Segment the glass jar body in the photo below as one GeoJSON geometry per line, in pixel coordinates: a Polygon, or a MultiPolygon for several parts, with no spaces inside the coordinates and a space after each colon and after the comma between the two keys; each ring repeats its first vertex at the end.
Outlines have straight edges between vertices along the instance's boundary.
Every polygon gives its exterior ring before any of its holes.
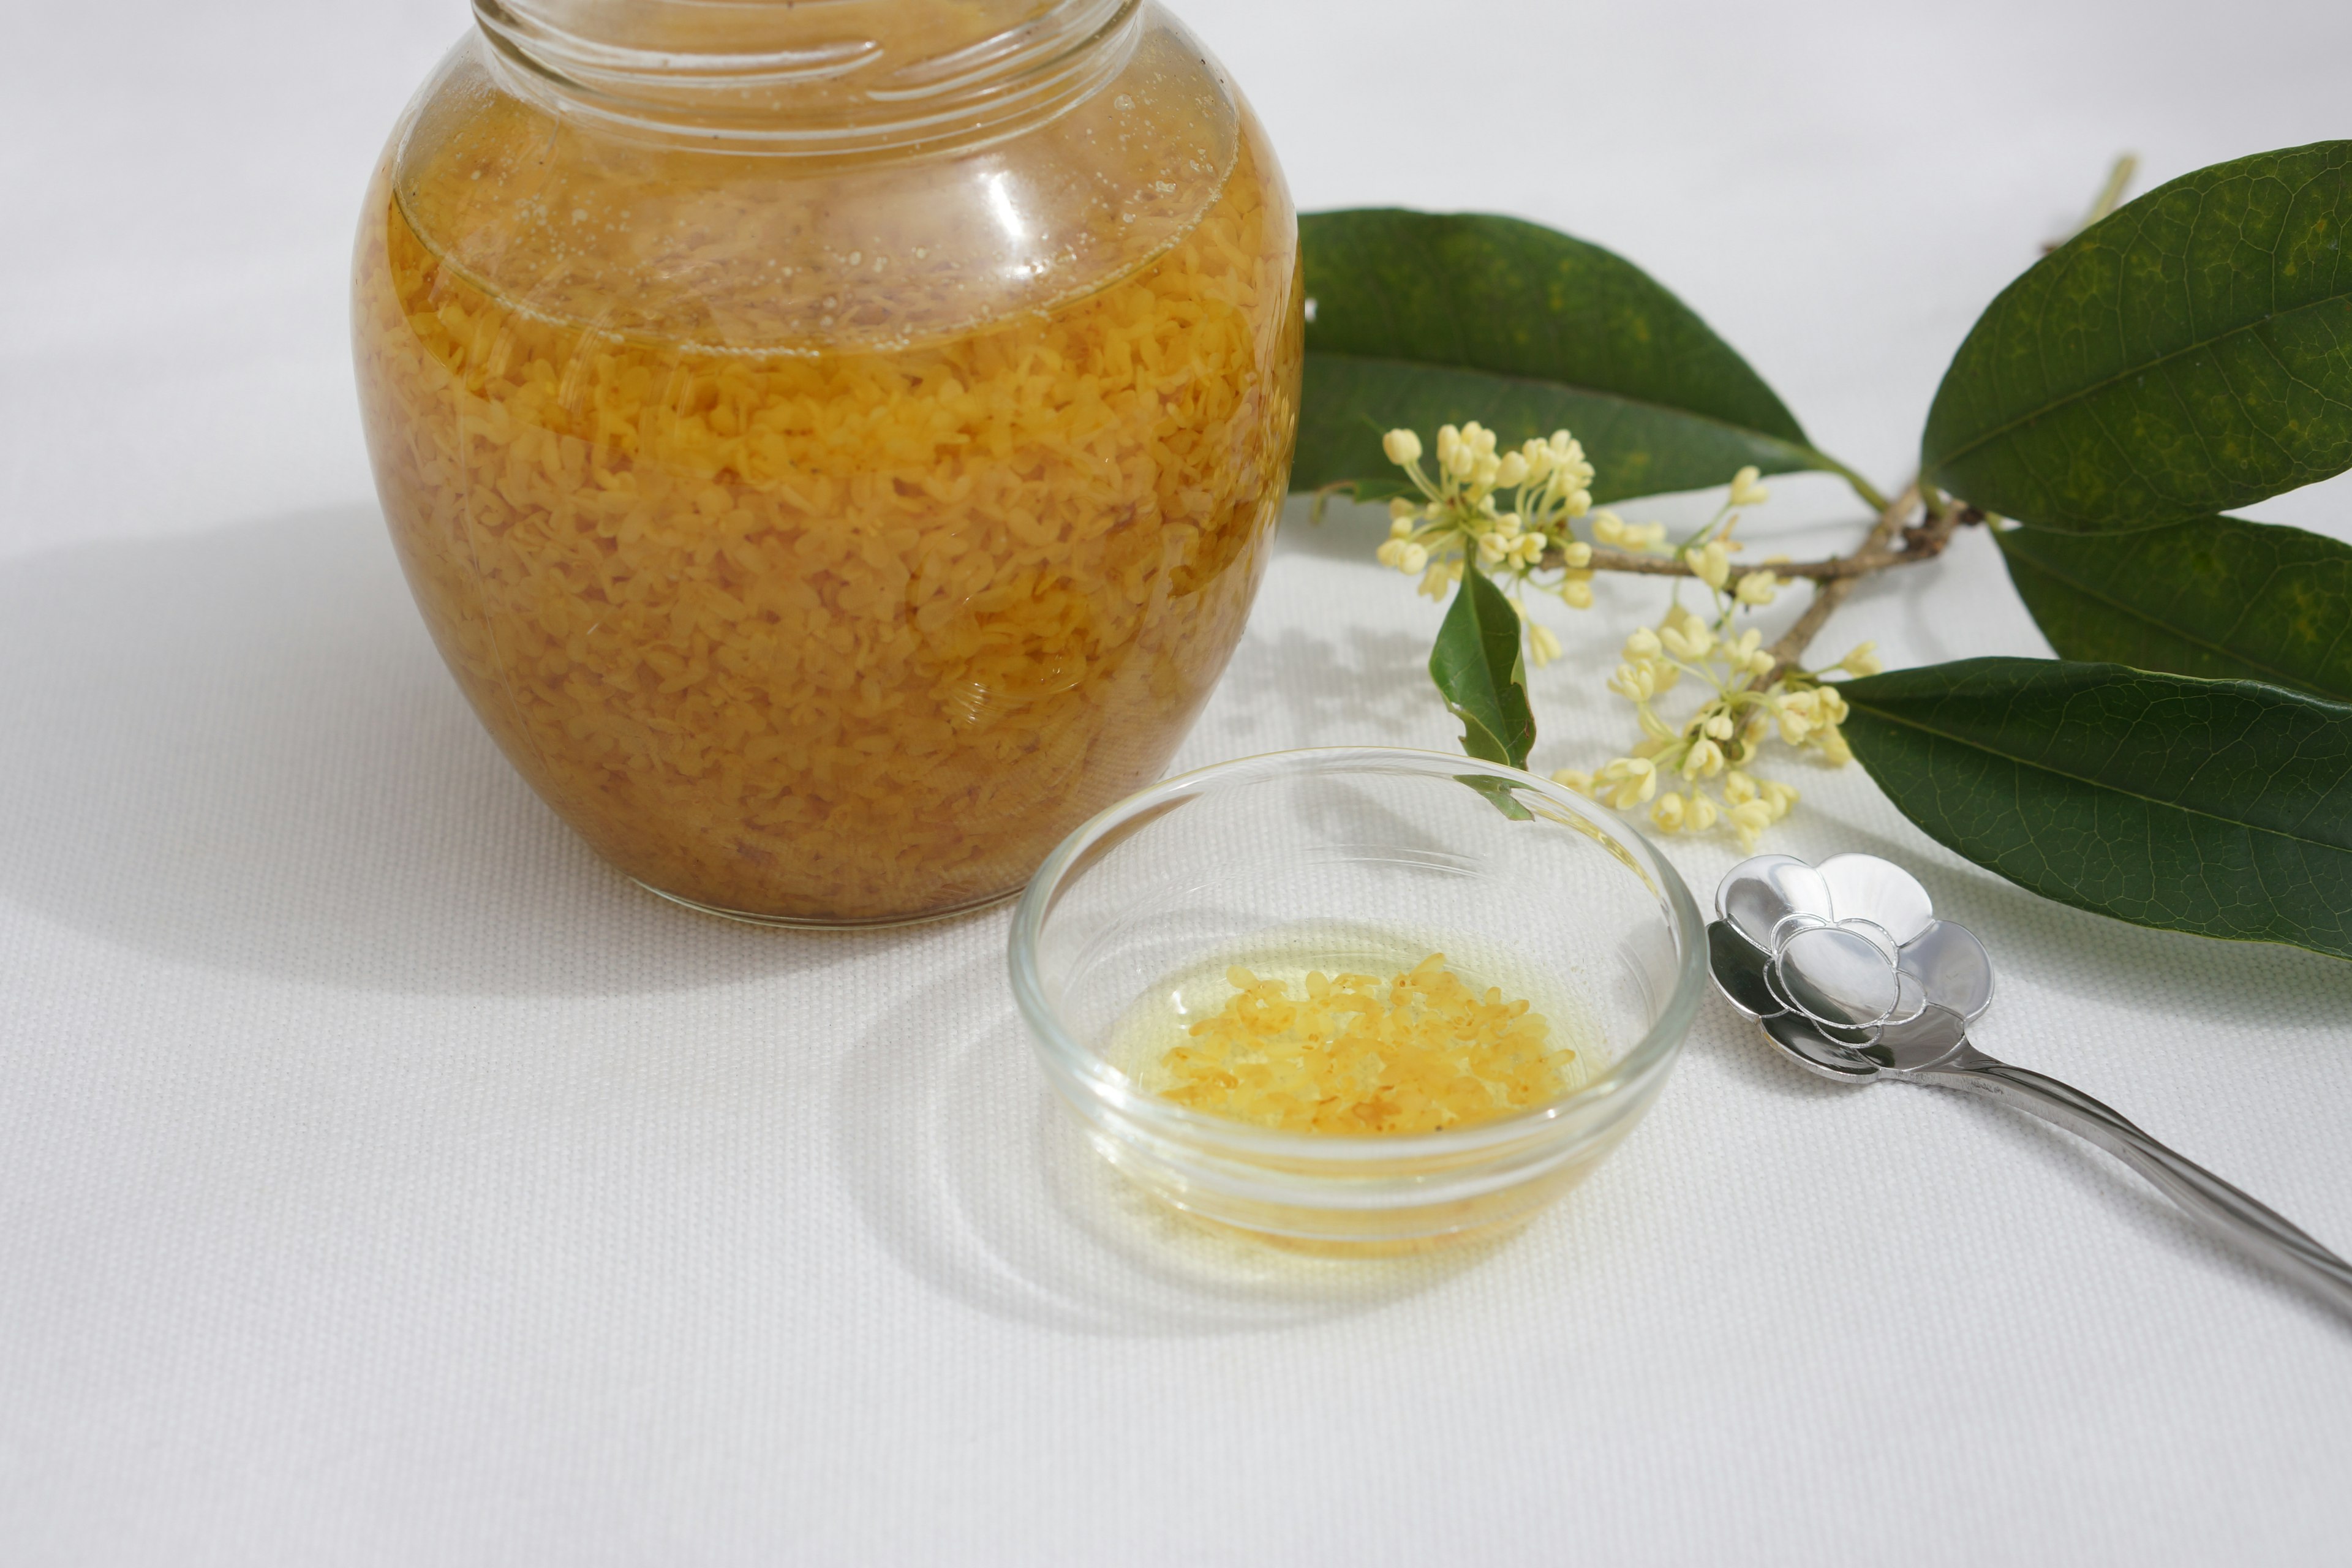
{"type": "Polygon", "coordinates": [[[782,923],[867,924],[928,918],[1007,896],[1075,824],[1158,775],[1223,668],[1253,598],[1287,479],[1302,338],[1295,217],[1263,133],[1213,66],[1165,16],[1129,5],[1077,100],[957,143],[839,153],[732,142],[714,151],[690,126],[620,124],[567,105],[477,38],[460,46],[396,132],[363,216],[355,269],[355,353],[376,480],[404,567],[439,649],[483,721],[526,780],[610,862],[654,890],[709,910],[782,923]]]}

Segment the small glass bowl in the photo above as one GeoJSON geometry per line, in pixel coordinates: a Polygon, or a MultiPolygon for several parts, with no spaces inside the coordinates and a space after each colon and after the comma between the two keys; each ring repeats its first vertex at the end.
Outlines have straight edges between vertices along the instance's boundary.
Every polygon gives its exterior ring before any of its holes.
{"type": "Polygon", "coordinates": [[[1398,749],[1321,749],[1244,758],[1171,779],[1104,811],[1065,840],[1031,881],[1013,919],[1009,954],[1012,985],[1046,1074],[1107,1160],[1150,1192],[1196,1217],[1304,1250],[1350,1254],[1419,1250],[1487,1235],[1519,1223],[1582,1177],[1633,1128],[1663,1087],[1699,1004],[1706,976],[1704,921],[1680,877],[1644,838],[1600,808],[1535,775],[1456,755],[1398,749]],[[1360,970],[1434,952],[1474,982],[1502,984],[1555,1019],[1589,1076],[1559,1100],[1463,1130],[1355,1136],[1276,1131],[1192,1110],[1149,1091],[1129,1070],[1139,1009],[1167,1010],[1173,1022],[1223,1005],[1223,967],[1276,953],[1327,956],[1360,970]]]}

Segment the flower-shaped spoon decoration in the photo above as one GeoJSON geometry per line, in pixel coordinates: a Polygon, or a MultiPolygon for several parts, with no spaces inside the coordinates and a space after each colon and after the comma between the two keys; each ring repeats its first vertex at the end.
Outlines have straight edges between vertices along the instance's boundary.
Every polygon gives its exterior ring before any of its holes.
{"type": "Polygon", "coordinates": [[[1813,867],[1787,855],[1757,856],[1736,868],[1718,888],[1714,968],[1729,999],[1814,1068],[1836,1077],[1872,1076],[1884,1063],[1862,1068],[1854,1055],[1878,1043],[1888,1028],[1916,1023],[1932,1005],[1971,1024],[1989,1007],[1993,989],[1991,964],[1981,944],[1963,927],[1936,919],[1927,890],[1903,868],[1874,857],[1847,853],[1813,867]]]}
{"type": "Polygon", "coordinates": [[[1718,919],[1708,927],[1710,968],[1720,991],[1784,1052],[1814,1072],[1852,1083],[1890,1078],[1958,1089],[2003,1100],[2077,1133],[2120,1158],[2217,1236],[2315,1289],[2339,1310],[2352,1316],[2352,1266],[2259,1202],[2160,1143],[2108,1107],[2056,1079],[1997,1060],[1973,1047],[1967,1033],[1993,997],[1992,968],[1985,949],[1967,929],[1936,918],[1926,889],[1901,868],[1875,857],[1847,854],[1813,867],[1785,854],[1755,857],[1733,868],[1717,889],[1718,919]]]}

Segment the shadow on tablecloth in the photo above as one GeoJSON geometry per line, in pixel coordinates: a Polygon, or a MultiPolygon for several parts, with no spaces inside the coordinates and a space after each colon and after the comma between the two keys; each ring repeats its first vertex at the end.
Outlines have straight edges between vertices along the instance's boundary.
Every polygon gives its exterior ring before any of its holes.
{"type": "Polygon", "coordinates": [[[177,538],[107,542],[0,563],[0,719],[8,737],[0,779],[0,895],[53,921],[174,962],[359,989],[497,995],[619,995],[725,984],[835,963],[847,949],[891,938],[793,936],[689,915],[641,892],[604,865],[535,798],[482,731],[430,645],[373,507],[344,507],[177,538]]]}

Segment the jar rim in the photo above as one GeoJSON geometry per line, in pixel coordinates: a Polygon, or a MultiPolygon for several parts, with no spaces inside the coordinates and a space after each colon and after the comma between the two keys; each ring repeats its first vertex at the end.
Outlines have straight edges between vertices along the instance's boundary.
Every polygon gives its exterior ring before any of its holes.
{"type": "Polygon", "coordinates": [[[510,79],[557,107],[623,129],[684,139],[707,150],[841,157],[971,148],[1042,125],[1092,95],[1122,69],[1140,34],[1146,0],[1048,0],[1003,26],[950,38],[945,47],[905,47],[877,35],[908,0],[472,0],[476,23],[510,79]]]}

